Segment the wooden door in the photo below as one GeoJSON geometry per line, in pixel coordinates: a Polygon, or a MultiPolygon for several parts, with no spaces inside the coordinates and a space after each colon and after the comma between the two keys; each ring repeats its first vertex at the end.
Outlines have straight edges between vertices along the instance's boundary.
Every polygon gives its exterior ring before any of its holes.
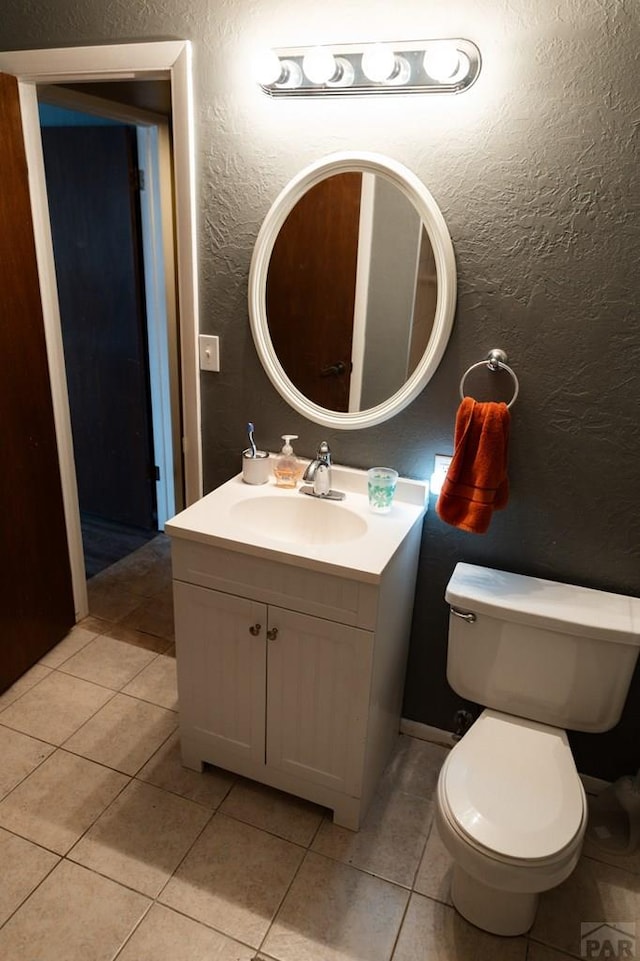
{"type": "Polygon", "coordinates": [[[272,254],[267,277],[266,305],[270,336],[283,368],[295,386],[310,400],[323,407],[336,411],[348,412],[362,174],[344,173],[326,178],[307,192],[297,203],[279,232],[272,254]]]}
{"type": "Polygon", "coordinates": [[[75,622],[74,604],[45,338],[16,78],[0,74],[1,177],[0,182],[0,439],[2,458],[0,473],[0,554],[2,561],[0,576],[0,691],[4,690],[68,632],[75,622]]]}
{"type": "Polygon", "coordinates": [[[268,671],[267,707],[267,766],[351,796],[360,796],[369,708],[369,690],[374,636],[370,632],[270,606],[269,612],[268,671]]]}
{"type": "Polygon", "coordinates": [[[174,592],[180,716],[183,739],[190,742],[186,753],[194,757],[199,742],[203,748],[198,758],[233,770],[248,763],[265,767],[266,606],[232,595],[174,581],[174,592]]]}
{"type": "Polygon", "coordinates": [[[43,127],[42,134],[71,415],[75,461],[81,512],[122,524],[147,529],[157,529],[148,358],[146,336],[135,130],[126,126],[43,127]]]}

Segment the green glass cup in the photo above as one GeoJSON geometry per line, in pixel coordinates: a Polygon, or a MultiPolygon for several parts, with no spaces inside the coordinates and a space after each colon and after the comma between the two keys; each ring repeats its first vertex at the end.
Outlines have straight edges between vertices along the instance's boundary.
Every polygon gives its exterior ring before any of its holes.
{"type": "Polygon", "coordinates": [[[373,513],[386,514],[390,512],[398,478],[398,472],[393,469],[384,467],[376,467],[368,470],[368,490],[369,508],[373,513]]]}

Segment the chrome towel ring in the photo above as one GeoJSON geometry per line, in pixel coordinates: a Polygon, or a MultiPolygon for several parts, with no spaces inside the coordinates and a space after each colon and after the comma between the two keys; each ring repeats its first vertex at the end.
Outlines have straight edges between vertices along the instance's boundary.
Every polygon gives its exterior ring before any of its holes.
{"type": "Polygon", "coordinates": [[[500,349],[494,349],[489,352],[486,360],[481,361],[470,366],[463,375],[460,382],[460,396],[462,400],[465,397],[464,384],[467,377],[470,373],[480,367],[485,366],[491,371],[504,370],[512,377],[514,384],[514,392],[512,397],[506,407],[511,408],[518,396],[519,392],[519,381],[514,371],[506,362],[508,358],[506,352],[500,349]]]}

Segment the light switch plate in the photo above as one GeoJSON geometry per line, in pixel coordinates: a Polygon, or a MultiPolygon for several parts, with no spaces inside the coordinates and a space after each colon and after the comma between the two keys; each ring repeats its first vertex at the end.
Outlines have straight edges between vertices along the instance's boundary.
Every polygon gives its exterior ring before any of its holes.
{"type": "Polygon", "coordinates": [[[220,370],[219,339],[218,335],[207,335],[201,334],[199,337],[199,349],[200,369],[217,372],[220,370]]]}

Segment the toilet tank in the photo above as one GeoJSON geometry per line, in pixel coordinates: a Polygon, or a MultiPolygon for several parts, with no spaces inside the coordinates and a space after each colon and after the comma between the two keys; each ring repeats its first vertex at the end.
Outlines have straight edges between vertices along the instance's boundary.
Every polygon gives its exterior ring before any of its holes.
{"type": "Polygon", "coordinates": [[[640,648],[640,599],[500,571],[459,562],[444,594],[450,606],[447,676],[450,685],[460,696],[491,708],[558,727],[591,732],[607,731],[619,722],[640,648]]]}

